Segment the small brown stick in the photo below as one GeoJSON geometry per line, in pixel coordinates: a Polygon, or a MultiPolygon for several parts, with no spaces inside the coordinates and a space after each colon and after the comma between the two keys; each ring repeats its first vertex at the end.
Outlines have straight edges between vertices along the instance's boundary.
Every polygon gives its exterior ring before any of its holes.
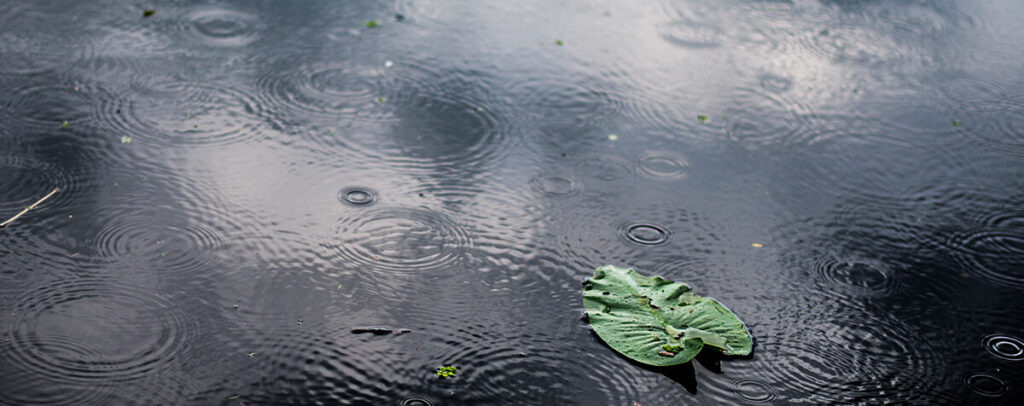
{"type": "Polygon", "coordinates": [[[19,218],[29,211],[35,208],[46,200],[48,199],[59,191],[59,188],[55,188],[55,189],[45,196],[23,210],[11,218],[4,222],[0,224],[0,229],[5,227],[19,218]]]}

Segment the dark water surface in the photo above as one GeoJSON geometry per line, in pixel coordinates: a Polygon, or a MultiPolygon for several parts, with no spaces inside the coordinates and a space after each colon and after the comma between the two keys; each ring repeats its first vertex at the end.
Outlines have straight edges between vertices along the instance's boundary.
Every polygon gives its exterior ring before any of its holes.
{"type": "Polygon", "coordinates": [[[630,405],[725,404],[1015,404],[1024,394],[1024,2],[1011,0],[581,1],[458,2],[454,1],[6,1],[0,2],[0,218],[2,222],[56,187],[56,196],[0,232],[0,404],[402,404],[630,405]],[[642,368],[620,357],[598,340],[582,318],[581,279],[608,262],[682,281],[722,301],[745,320],[758,341],[753,358],[701,363],[667,372],[642,368]],[[409,328],[406,334],[353,334],[353,327],[409,328]],[[441,364],[460,368],[452,380],[433,374],[441,364]]]}

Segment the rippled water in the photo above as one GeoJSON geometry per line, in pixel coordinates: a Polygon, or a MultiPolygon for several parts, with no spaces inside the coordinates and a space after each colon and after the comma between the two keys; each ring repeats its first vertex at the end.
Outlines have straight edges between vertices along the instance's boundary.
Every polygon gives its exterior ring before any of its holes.
{"type": "Polygon", "coordinates": [[[1024,393],[1024,146],[1023,5],[1013,1],[739,1],[541,2],[369,1],[329,2],[178,1],[147,4],[115,1],[0,2],[0,222],[57,188],[60,192],[0,232],[0,404],[361,404],[406,405],[495,404],[1014,404],[1024,393]],[[581,280],[607,262],[685,282],[730,306],[757,337],[754,357],[722,361],[707,358],[669,371],[644,368],[614,354],[582,320],[581,280]],[[434,374],[441,364],[459,367],[452,380],[434,374]],[[356,334],[366,326],[392,329],[392,334],[356,334]]]}

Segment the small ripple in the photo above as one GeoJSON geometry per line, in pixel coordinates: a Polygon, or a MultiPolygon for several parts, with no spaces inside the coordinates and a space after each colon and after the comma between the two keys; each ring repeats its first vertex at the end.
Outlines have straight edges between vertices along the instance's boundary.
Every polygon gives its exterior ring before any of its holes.
{"type": "Polygon", "coordinates": [[[37,4],[33,3],[22,7],[2,6],[0,25],[0,75],[32,75],[52,72],[62,68],[72,66],[81,56],[90,54],[95,44],[90,41],[88,35],[80,31],[82,24],[68,24],[66,18],[55,17],[52,5],[37,4]]]}
{"type": "Polygon", "coordinates": [[[1021,106],[1024,102],[1019,94],[1010,89],[1003,86],[998,83],[989,81],[983,78],[962,73],[941,77],[942,85],[930,87],[947,106],[956,110],[967,111],[989,111],[998,112],[1021,106]]]}
{"type": "Polygon", "coordinates": [[[772,42],[799,52],[809,52],[825,60],[869,66],[885,67],[888,71],[903,65],[916,69],[925,64],[934,64],[941,55],[933,50],[945,48],[945,40],[955,35],[961,28],[962,24],[970,22],[970,17],[954,6],[936,3],[916,2],[912,3],[887,4],[881,6],[856,4],[815,9],[807,9],[812,13],[799,16],[798,24],[768,31],[768,35],[774,38],[772,42]]]}
{"type": "Polygon", "coordinates": [[[882,262],[856,258],[844,259],[831,255],[822,255],[817,258],[814,264],[814,270],[822,278],[825,283],[823,287],[827,292],[839,291],[844,293],[882,295],[891,293],[898,287],[891,268],[882,262]]]}
{"type": "MultiPolygon", "coordinates": [[[[630,103],[627,97],[614,90],[585,86],[577,83],[604,83],[602,79],[589,80],[577,78],[566,78],[559,80],[540,74],[541,80],[534,77],[509,84],[509,91],[516,102],[516,110],[524,112],[523,120],[536,126],[536,130],[527,133],[526,147],[541,155],[549,154],[553,151],[575,151],[591,143],[587,140],[608,136],[605,128],[613,128],[617,118],[626,116],[638,107],[630,103]]],[[[557,77],[558,73],[552,72],[550,76],[557,77]]]]}
{"type": "Polygon", "coordinates": [[[647,246],[660,245],[667,243],[669,239],[670,234],[669,230],[664,227],[651,223],[633,223],[620,228],[619,235],[627,241],[639,245],[647,246]]]}
{"type": "Polygon", "coordinates": [[[69,60],[67,53],[50,45],[61,41],[54,36],[46,34],[48,31],[32,30],[13,30],[0,33],[0,58],[3,62],[0,66],[0,74],[5,75],[15,74],[20,75],[29,75],[43,73],[64,66],[69,60]]]}
{"type": "Polygon", "coordinates": [[[785,92],[791,89],[793,85],[792,79],[774,74],[764,74],[760,76],[760,85],[765,89],[771,92],[778,93],[785,92]]]}
{"type": "Polygon", "coordinates": [[[186,222],[179,224],[166,224],[152,219],[144,213],[127,213],[121,212],[117,220],[105,224],[88,243],[96,248],[99,261],[128,261],[149,268],[156,267],[175,274],[198,274],[211,269],[219,262],[218,252],[225,246],[225,237],[216,230],[198,222],[186,222]]]}
{"type": "Polygon", "coordinates": [[[1009,384],[997,376],[987,373],[976,373],[966,377],[965,382],[973,392],[979,395],[987,397],[999,397],[1009,392],[1010,388],[1009,384]]]}
{"type": "Polygon", "coordinates": [[[384,272],[422,273],[450,266],[460,261],[473,244],[470,234],[461,226],[442,213],[421,208],[380,208],[368,213],[360,212],[340,220],[335,235],[322,245],[337,255],[342,262],[384,272]]]}
{"type": "Polygon", "coordinates": [[[535,177],[530,180],[530,184],[533,189],[541,193],[554,196],[567,196],[575,194],[580,190],[581,186],[577,181],[570,177],[555,175],[544,175],[535,177]]]}
{"type": "Polygon", "coordinates": [[[433,403],[426,399],[422,398],[405,398],[400,403],[401,406],[433,406],[433,403]]]}
{"type": "Polygon", "coordinates": [[[764,34],[760,32],[763,27],[780,18],[773,13],[767,13],[762,9],[755,9],[741,5],[714,5],[667,3],[662,11],[667,17],[668,21],[658,26],[658,32],[666,42],[679,47],[694,50],[717,48],[726,45],[742,46],[766,42],[764,34]],[[732,24],[721,24],[726,21],[732,24]]]}
{"type": "Polygon", "coordinates": [[[12,116],[28,125],[47,130],[61,129],[66,132],[93,125],[103,121],[96,116],[95,107],[115,97],[105,89],[90,83],[81,83],[71,78],[60,77],[44,82],[25,81],[29,84],[12,90],[10,99],[12,116]],[[65,120],[69,124],[69,128],[59,128],[65,120]]]}
{"type": "Polygon", "coordinates": [[[340,191],[338,198],[344,203],[355,206],[367,206],[376,203],[378,198],[378,193],[372,189],[364,187],[353,186],[345,188],[340,191]]]}
{"type": "Polygon", "coordinates": [[[597,154],[591,154],[578,159],[574,161],[574,165],[581,174],[588,177],[599,180],[609,182],[621,179],[629,173],[631,167],[630,162],[615,155],[597,154]]]}
{"type": "Polygon", "coordinates": [[[362,118],[373,119],[366,116],[375,112],[375,100],[383,95],[378,83],[383,72],[381,68],[341,62],[302,64],[293,67],[294,60],[280,61],[281,69],[271,69],[272,74],[265,75],[259,79],[260,99],[270,112],[276,116],[278,120],[295,120],[300,117],[330,124],[346,124],[355,119],[362,118]]]}
{"type": "Polygon", "coordinates": [[[1017,287],[1024,286],[1024,224],[1024,212],[1007,212],[981,219],[979,223],[967,229],[954,233],[947,238],[943,245],[954,259],[970,274],[976,275],[985,280],[1004,285],[1017,287]]]}
{"type": "Polygon", "coordinates": [[[1024,102],[1013,106],[1008,106],[1001,111],[992,111],[980,112],[973,114],[970,120],[962,124],[964,131],[985,144],[989,145],[1002,152],[1007,152],[1019,156],[1024,156],[1024,102]]]}
{"type": "Polygon", "coordinates": [[[1013,336],[1003,335],[987,335],[982,341],[982,345],[988,353],[998,358],[1006,360],[1015,361],[1024,360],[1024,340],[1013,336]]]}
{"type": "Polygon", "coordinates": [[[217,8],[204,8],[190,12],[185,15],[178,29],[186,34],[196,43],[219,47],[241,47],[256,41],[260,36],[263,26],[259,18],[253,15],[241,11],[217,8]]]}
{"type": "Polygon", "coordinates": [[[877,403],[906,396],[919,396],[930,393],[943,370],[941,354],[902,323],[894,319],[882,318],[876,315],[861,314],[856,316],[842,316],[825,320],[816,320],[813,328],[808,328],[800,346],[782,346],[776,349],[785,363],[777,365],[783,392],[790,391],[793,395],[809,402],[822,403],[865,401],[877,403]]]}
{"type": "Polygon", "coordinates": [[[736,381],[732,383],[735,391],[734,393],[737,398],[750,402],[761,403],[772,402],[778,398],[777,390],[771,385],[760,381],[747,379],[736,381]]]}
{"type": "MultiPolygon", "coordinates": [[[[337,130],[319,131],[308,135],[317,151],[329,151],[333,154],[354,154],[380,163],[416,170],[431,170],[456,166],[460,168],[491,165],[509,152],[507,144],[514,122],[504,115],[504,100],[487,90],[498,87],[489,82],[494,78],[484,72],[438,69],[444,62],[431,60],[406,60],[398,67],[387,69],[387,74],[373,73],[383,76],[365,78],[373,83],[373,87],[360,88],[355,92],[372,91],[367,98],[359,100],[345,96],[336,97],[324,92],[309,93],[311,103],[320,98],[327,100],[319,106],[337,106],[339,111],[326,110],[325,114],[305,112],[301,102],[291,109],[299,116],[319,122],[338,126],[337,130]]],[[[324,84],[310,83],[310,88],[345,84],[325,79],[324,84]]],[[[268,96],[269,103],[278,103],[268,96]]]]}
{"type": "Polygon", "coordinates": [[[0,179],[0,215],[4,220],[30,205],[56,188],[62,190],[45,203],[48,207],[68,202],[66,195],[73,194],[77,187],[72,187],[73,179],[61,168],[42,161],[22,156],[0,155],[0,171],[3,175],[0,179]],[[62,192],[66,196],[59,196],[62,192]]]}
{"type": "Polygon", "coordinates": [[[230,144],[262,139],[266,125],[260,117],[264,112],[258,100],[238,86],[226,87],[213,82],[205,83],[174,79],[164,79],[137,91],[130,100],[111,99],[102,105],[101,119],[120,133],[131,137],[137,142],[153,142],[158,144],[176,146],[202,146],[230,144]]]}
{"type": "MultiPolygon", "coordinates": [[[[559,350],[566,345],[565,338],[542,327],[523,333],[511,327],[516,321],[504,320],[501,310],[488,304],[452,299],[463,303],[449,303],[442,298],[443,305],[437,305],[438,310],[416,318],[424,327],[424,348],[431,352],[434,362],[454,365],[460,368],[454,379],[440,382],[441,388],[433,389],[443,396],[448,393],[444,386],[457,384],[475,388],[471,393],[465,393],[470,404],[495,404],[509,398],[524,399],[527,404],[564,404],[565,402],[552,401],[551,388],[564,387],[570,380],[565,371],[574,371],[577,366],[564,364],[572,358],[569,351],[559,350]],[[476,316],[468,319],[463,317],[458,325],[450,324],[451,314],[471,314],[476,316]],[[563,365],[567,368],[552,368],[553,365],[563,365]],[[448,310],[457,306],[460,310],[448,310]]],[[[605,357],[592,356],[575,358],[582,365],[587,361],[596,362],[601,358],[610,364],[614,362],[605,357]]],[[[604,383],[620,381],[616,375],[608,374],[604,383]]],[[[599,374],[607,372],[596,368],[586,370],[599,374]]]]}
{"type": "Polygon", "coordinates": [[[831,128],[820,128],[815,117],[807,113],[808,109],[802,103],[785,92],[778,92],[758,86],[747,88],[737,88],[734,97],[737,107],[730,107],[723,112],[728,118],[725,124],[725,131],[728,136],[751,149],[771,146],[782,147],[805,144],[816,141],[829,135],[831,128]]]}
{"type": "Polygon", "coordinates": [[[726,39],[727,34],[720,26],[716,25],[713,21],[683,16],[679,16],[672,21],[659,27],[662,38],[668,42],[679,47],[695,49],[708,48],[715,48],[721,46],[726,39]]]}
{"type": "Polygon", "coordinates": [[[110,385],[143,379],[181,361],[188,344],[198,337],[198,321],[174,300],[153,292],[154,288],[96,281],[73,281],[53,284],[28,292],[20,298],[16,310],[17,320],[6,328],[12,342],[0,356],[19,366],[19,370],[51,379],[101,390],[110,385]]]}
{"type": "Polygon", "coordinates": [[[666,152],[654,151],[649,151],[641,154],[634,163],[637,173],[643,176],[655,179],[666,180],[675,180],[685,178],[688,170],[688,164],[685,159],[674,154],[666,152]]]}

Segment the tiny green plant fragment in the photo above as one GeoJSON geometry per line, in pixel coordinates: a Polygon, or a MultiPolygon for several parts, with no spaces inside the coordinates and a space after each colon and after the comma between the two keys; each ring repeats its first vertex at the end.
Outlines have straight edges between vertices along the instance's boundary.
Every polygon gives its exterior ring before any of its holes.
{"type": "Polygon", "coordinates": [[[564,44],[562,40],[557,40],[556,39],[555,44],[559,46],[563,46],[564,44]]]}
{"type": "Polygon", "coordinates": [[[383,103],[387,100],[383,97],[378,97],[376,100],[377,103],[383,103]]]}
{"type": "Polygon", "coordinates": [[[156,14],[156,10],[152,9],[147,9],[145,10],[144,10],[142,15],[144,18],[148,18],[156,14]]]}
{"type": "Polygon", "coordinates": [[[752,340],[743,322],[727,308],[714,299],[695,295],[687,284],[669,281],[657,276],[651,277],[643,276],[632,269],[606,265],[596,269],[593,276],[584,281],[583,303],[591,326],[600,338],[614,350],[635,361],[652,366],[668,366],[682,364],[690,361],[706,347],[728,356],[744,356],[752,353],[752,340]]]}
{"type": "Polygon", "coordinates": [[[127,136],[122,136],[121,141],[122,144],[128,144],[132,143],[132,138],[127,136]]]}
{"type": "Polygon", "coordinates": [[[953,126],[958,127],[958,128],[962,126],[962,123],[960,121],[956,120],[952,120],[952,122],[953,126]]]}
{"type": "Polygon", "coordinates": [[[708,116],[704,115],[698,115],[697,118],[700,123],[705,123],[709,118],[708,116]]]}
{"type": "Polygon", "coordinates": [[[60,128],[67,128],[69,124],[68,121],[63,121],[61,125],[60,124],[60,128]]]}
{"type": "Polygon", "coordinates": [[[443,378],[449,378],[453,376],[457,371],[457,367],[451,366],[443,366],[438,368],[436,375],[443,378]]]}
{"type": "Polygon", "coordinates": [[[239,399],[240,397],[240,395],[234,395],[229,397],[228,396],[227,400],[232,400],[239,399]]]}
{"type": "Polygon", "coordinates": [[[364,25],[368,28],[374,28],[379,26],[379,23],[375,20],[370,20],[364,23],[364,25]]]}

